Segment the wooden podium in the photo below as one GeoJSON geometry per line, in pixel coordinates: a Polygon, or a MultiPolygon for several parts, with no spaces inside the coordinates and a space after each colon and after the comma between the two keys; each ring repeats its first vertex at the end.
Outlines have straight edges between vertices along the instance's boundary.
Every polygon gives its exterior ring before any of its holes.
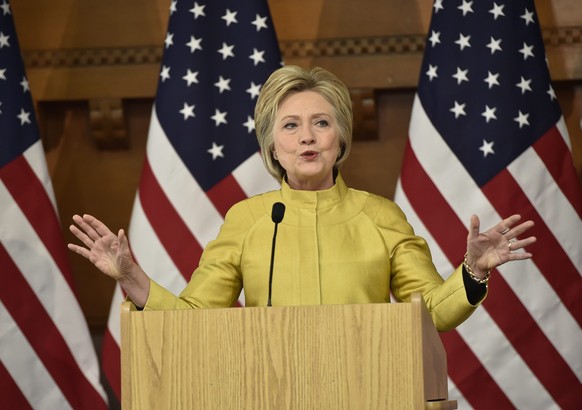
{"type": "Polygon", "coordinates": [[[411,303],[389,304],[302,306],[160,311],[137,311],[130,302],[124,302],[121,311],[122,404],[123,409],[348,409],[457,409],[457,402],[448,400],[445,351],[421,297],[415,294],[411,303]]]}

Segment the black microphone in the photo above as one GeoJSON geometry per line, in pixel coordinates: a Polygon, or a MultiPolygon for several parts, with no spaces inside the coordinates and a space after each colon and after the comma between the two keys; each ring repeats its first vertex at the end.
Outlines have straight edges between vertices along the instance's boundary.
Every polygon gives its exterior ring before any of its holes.
{"type": "Polygon", "coordinates": [[[269,278],[268,299],[267,305],[268,307],[272,306],[271,303],[272,286],[273,272],[274,260],[276,239],[277,233],[278,225],[283,219],[285,211],[285,206],[282,202],[277,202],[273,204],[271,217],[275,225],[272,243],[272,248],[270,266],[269,278]]]}

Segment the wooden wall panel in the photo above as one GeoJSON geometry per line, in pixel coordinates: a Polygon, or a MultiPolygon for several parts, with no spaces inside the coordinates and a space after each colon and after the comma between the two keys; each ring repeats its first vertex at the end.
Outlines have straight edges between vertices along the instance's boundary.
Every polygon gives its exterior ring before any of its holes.
{"type": "MultiPolygon", "coordinates": [[[[66,239],[72,239],[67,229],[72,213],[93,212],[115,229],[127,227],[144,157],[151,106],[157,84],[170,0],[12,0],[11,4],[33,96],[37,104],[41,129],[66,239]]],[[[411,107],[431,12],[432,0],[269,0],[270,6],[285,62],[305,66],[320,65],[333,71],[352,89],[358,118],[357,129],[363,129],[368,137],[357,140],[343,174],[351,185],[389,197],[393,195],[406,139],[411,107]]],[[[550,68],[572,140],[575,162],[582,179],[582,8],[579,0],[537,0],[536,4],[543,30],[550,68]]],[[[71,261],[80,292],[81,304],[93,330],[97,331],[105,326],[114,284],[83,259],[71,254],[71,261]]]]}
{"type": "MultiPolygon", "coordinates": [[[[170,0],[143,1],[137,0],[91,2],[76,0],[18,0],[13,2],[14,14],[32,87],[38,100],[84,99],[107,97],[133,98],[152,97],[155,92],[170,0]]],[[[271,11],[286,63],[306,66],[320,65],[333,71],[352,88],[390,88],[415,87],[425,36],[429,24],[432,0],[424,0],[270,0],[271,11]]],[[[548,56],[554,80],[582,79],[580,49],[582,45],[582,12],[577,0],[537,0],[537,6],[547,45],[548,56]]]]}
{"type": "MultiPolygon", "coordinates": [[[[123,228],[127,228],[145,156],[145,148],[151,108],[151,100],[131,100],[125,108],[128,125],[128,149],[100,151],[88,132],[89,126],[88,105],[83,102],[68,101],[48,104],[40,107],[43,136],[50,141],[50,148],[47,154],[47,164],[52,178],[64,235],[66,241],[77,241],[68,230],[73,213],[89,213],[99,217],[114,231],[123,228]]],[[[82,257],[69,252],[72,269],[82,307],[91,328],[98,331],[104,329],[114,288],[114,281],[102,274],[82,257]]]]}

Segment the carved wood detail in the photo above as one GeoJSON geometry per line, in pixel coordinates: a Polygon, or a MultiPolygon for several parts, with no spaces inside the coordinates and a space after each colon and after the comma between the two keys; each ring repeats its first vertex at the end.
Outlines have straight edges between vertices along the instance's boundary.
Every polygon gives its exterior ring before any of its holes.
{"type": "Polygon", "coordinates": [[[162,46],[149,46],[145,47],[95,48],[71,49],[39,50],[23,51],[23,58],[27,69],[52,68],[65,68],[97,66],[126,65],[159,64],[161,61],[163,50],[162,46]]]}
{"type": "Polygon", "coordinates": [[[374,89],[356,89],[352,88],[350,91],[352,101],[353,117],[353,138],[355,141],[370,140],[375,140],[379,138],[378,119],[375,93],[374,89]]]}
{"type": "Polygon", "coordinates": [[[129,141],[122,100],[114,98],[102,98],[100,99],[93,99],[89,101],[89,114],[91,131],[91,135],[98,148],[102,150],[116,150],[129,148],[129,141]]]}

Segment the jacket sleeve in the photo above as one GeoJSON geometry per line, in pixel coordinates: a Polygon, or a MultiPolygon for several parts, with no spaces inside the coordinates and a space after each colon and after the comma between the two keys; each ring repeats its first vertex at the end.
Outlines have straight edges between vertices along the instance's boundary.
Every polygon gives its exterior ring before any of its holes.
{"type": "Polygon", "coordinates": [[[470,316],[485,297],[486,293],[475,305],[469,302],[463,278],[462,266],[457,267],[445,281],[435,268],[427,242],[415,234],[405,215],[394,202],[382,199],[375,217],[375,222],[382,233],[390,256],[391,264],[391,292],[398,300],[409,302],[413,293],[421,293],[438,331],[445,331],[455,328],[470,316]]]}
{"type": "Polygon", "coordinates": [[[198,268],[194,272],[188,284],[178,297],[154,281],[150,279],[150,291],[144,310],[207,308],[228,307],[234,305],[238,298],[242,289],[242,278],[240,270],[241,255],[245,236],[254,222],[253,216],[249,208],[249,200],[234,205],[228,212],[222,225],[217,238],[209,243],[202,254],[198,268]]]}

